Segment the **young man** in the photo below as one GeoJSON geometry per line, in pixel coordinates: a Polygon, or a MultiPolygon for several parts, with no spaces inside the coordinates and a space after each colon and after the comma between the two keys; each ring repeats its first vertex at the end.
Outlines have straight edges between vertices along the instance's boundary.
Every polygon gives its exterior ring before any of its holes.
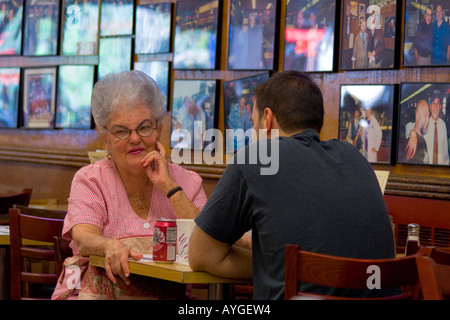
{"type": "MultiPolygon", "coordinates": [[[[189,250],[191,267],[195,270],[203,270],[226,277],[247,278],[253,276],[254,299],[282,299],[284,295],[284,260],[286,244],[298,244],[302,249],[326,254],[359,258],[394,258],[394,243],[391,226],[383,196],[373,170],[367,161],[353,145],[339,140],[320,141],[319,134],[322,127],[324,114],[322,94],[316,84],[305,74],[295,71],[278,72],[255,90],[256,101],[253,110],[252,118],[256,132],[267,132],[268,142],[260,136],[258,142],[241,149],[236,155],[234,164],[229,164],[207,203],[195,221],[197,225],[192,236],[189,250]],[[278,171],[274,174],[260,174],[266,165],[262,156],[255,162],[251,155],[261,146],[267,146],[279,162],[278,171]],[[248,230],[252,230],[252,251],[235,244],[248,230]],[[246,163],[237,162],[242,152],[246,153],[246,163]]],[[[301,288],[313,292],[331,293],[315,287],[301,288]]],[[[381,294],[383,290],[369,291],[355,295],[381,294]]],[[[348,295],[349,291],[338,293],[348,295]]]]}

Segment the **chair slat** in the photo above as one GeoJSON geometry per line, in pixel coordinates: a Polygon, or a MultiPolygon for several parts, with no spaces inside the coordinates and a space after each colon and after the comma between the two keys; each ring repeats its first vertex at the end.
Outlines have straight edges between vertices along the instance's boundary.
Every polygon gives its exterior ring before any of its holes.
{"type": "Polygon", "coordinates": [[[20,247],[21,255],[23,257],[42,260],[53,261],[55,260],[55,250],[27,247],[20,247]]]}
{"type": "Polygon", "coordinates": [[[21,280],[24,282],[32,283],[47,284],[55,284],[59,277],[55,274],[44,274],[40,273],[22,272],[21,276],[21,280]]]}

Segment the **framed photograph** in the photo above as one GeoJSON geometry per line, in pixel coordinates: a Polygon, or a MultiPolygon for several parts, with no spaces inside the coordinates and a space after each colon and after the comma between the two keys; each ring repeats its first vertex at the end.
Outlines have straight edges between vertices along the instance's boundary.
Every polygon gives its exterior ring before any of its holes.
{"type": "Polygon", "coordinates": [[[257,75],[224,82],[223,85],[224,107],[225,148],[226,153],[233,153],[251,142],[253,125],[251,121],[252,112],[254,100],[254,88],[269,79],[269,72],[257,75]]]}
{"type": "Polygon", "coordinates": [[[60,0],[26,0],[25,11],[25,21],[23,49],[23,54],[30,56],[57,55],[58,25],[59,27],[59,18],[60,0]]]}
{"type": "Polygon", "coordinates": [[[403,66],[408,67],[437,66],[450,66],[450,4],[446,1],[439,1],[433,0],[424,2],[423,5],[418,5],[417,1],[409,0],[405,0],[405,11],[403,41],[403,66]]]}
{"type": "Polygon", "coordinates": [[[165,106],[166,110],[168,110],[168,103],[169,81],[169,61],[147,61],[145,62],[134,62],[134,69],[142,71],[150,77],[155,80],[164,98],[165,106]]]}
{"type": "Polygon", "coordinates": [[[56,74],[56,68],[32,68],[24,70],[24,81],[23,104],[23,128],[53,128],[55,109],[56,74]]]}
{"type": "Polygon", "coordinates": [[[133,31],[134,4],[134,0],[123,0],[119,1],[115,0],[101,0],[100,36],[132,35],[133,31]]]}
{"type": "Polygon", "coordinates": [[[340,94],[339,139],[353,144],[364,156],[370,163],[391,163],[393,159],[392,144],[392,137],[394,122],[394,103],[396,100],[396,85],[382,85],[371,84],[367,85],[341,85],[340,94]]]}
{"type": "Polygon", "coordinates": [[[56,115],[55,128],[62,128],[91,129],[91,95],[94,84],[94,66],[80,65],[66,65],[59,67],[57,86],[56,115]]]}
{"type": "Polygon", "coordinates": [[[62,44],[61,51],[63,55],[97,55],[98,22],[99,10],[98,0],[85,1],[73,0],[63,0],[63,24],[62,44]]]}
{"type": "Polygon", "coordinates": [[[218,0],[188,0],[186,1],[178,1],[176,5],[176,21],[174,45],[174,52],[173,65],[174,69],[215,69],[216,65],[216,51],[219,41],[217,41],[218,27],[218,21],[220,9],[218,0]]]}
{"type": "Polygon", "coordinates": [[[98,79],[100,79],[107,74],[112,73],[116,73],[131,70],[132,52],[132,41],[131,37],[114,37],[110,38],[99,38],[99,54],[98,75],[98,79]]]}
{"type": "Polygon", "coordinates": [[[183,80],[175,79],[173,86],[172,113],[171,144],[171,148],[175,148],[196,150],[203,150],[210,142],[204,142],[203,138],[203,134],[206,130],[215,128],[216,90],[217,80],[183,80]]]}
{"type": "Polygon", "coordinates": [[[0,68],[0,128],[17,128],[18,122],[19,107],[19,103],[20,73],[20,68],[0,68]]]}
{"type": "Polygon", "coordinates": [[[448,134],[450,131],[450,116],[449,112],[450,92],[450,83],[401,83],[400,90],[399,118],[398,135],[397,162],[407,164],[419,164],[449,166],[449,146],[450,142],[448,134]]]}
{"type": "Polygon", "coordinates": [[[358,1],[347,0],[343,0],[343,9],[341,25],[340,66],[340,70],[394,69],[398,67],[399,58],[397,53],[399,50],[399,37],[400,33],[395,30],[400,30],[399,23],[400,19],[395,19],[401,15],[401,7],[397,5],[397,1],[376,1],[362,0],[358,1]]]}
{"type": "Polygon", "coordinates": [[[0,2],[0,14],[1,18],[0,29],[0,55],[20,55],[22,46],[22,32],[23,10],[23,0],[5,0],[0,2]]]}
{"type": "Polygon", "coordinates": [[[322,72],[333,71],[338,63],[335,63],[337,55],[335,55],[337,38],[335,40],[336,20],[336,12],[340,7],[336,5],[337,0],[321,0],[311,3],[305,0],[291,0],[287,2],[286,8],[284,42],[284,70],[296,70],[306,72],[322,72]]]}
{"type": "Polygon", "coordinates": [[[248,0],[231,0],[231,6],[229,36],[228,67],[229,70],[274,70],[274,62],[276,34],[277,1],[269,0],[256,1],[248,0]]]}
{"type": "Polygon", "coordinates": [[[166,53],[170,52],[171,31],[172,3],[160,3],[158,4],[139,5],[136,7],[135,40],[135,54],[145,54],[166,53]]]}

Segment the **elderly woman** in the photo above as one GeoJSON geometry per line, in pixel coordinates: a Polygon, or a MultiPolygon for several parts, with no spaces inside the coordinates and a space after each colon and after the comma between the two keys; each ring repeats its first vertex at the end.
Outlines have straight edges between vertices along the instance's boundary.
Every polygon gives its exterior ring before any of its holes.
{"type": "Polygon", "coordinates": [[[128,259],[141,259],[143,254],[152,244],[153,227],[157,219],[194,218],[205,204],[207,198],[202,186],[202,179],[195,173],[184,169],[174,164],[166,162],[164,149],[159,140],[165,113],[163,99],[156,83],[141,71],[133,71],[107,75],[95,84],[92,95],[92,113],[100,135],[106,146],[108,157],[80,169],[74,176],[68,201],[68,213],[66,217],[62,236],[70,240],[74,256],[65,261],[65,269],[60,277],[52,299],[110,299],[124,298],[179,299],[185,297],[186,286],[149,278],[141,278],[137,279],[129,274],[128,259]],[[96,268],[88,265],[88,256],[92,254],[105,256],[105,268],[96,268]]]}

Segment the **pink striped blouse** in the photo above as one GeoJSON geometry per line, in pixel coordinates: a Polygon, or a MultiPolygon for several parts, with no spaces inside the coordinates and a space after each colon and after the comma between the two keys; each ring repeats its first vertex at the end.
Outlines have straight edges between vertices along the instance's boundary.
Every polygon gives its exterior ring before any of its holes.
{"type": "MultiPolygon", "coordinates": [[[[125,190],[113,160],[103,159],[80,169],[74,176],[68,201],[68,212],[65,219],[63,231],[63,237],[72,240],[71,229],[78,224],[91,224],[100,228],[104,236],[111,238],[119,238],[133,236],[153,235],[153,228],[156,220],[161,218],[176,219],[176,215],[167,197],[156,188],[153,189],[152,198],[148,217],[145,221],[135,213],[130,204],[125,190]]],[[[175,164],[168,163],[169,175],[182,187],[187,196],[200,211],[208,199],[202,186],[202,178],[194,172],[185,169],[175,164]]],[[[73,240],[71,245],[75,256],[80,253],[73,240]]]]}

